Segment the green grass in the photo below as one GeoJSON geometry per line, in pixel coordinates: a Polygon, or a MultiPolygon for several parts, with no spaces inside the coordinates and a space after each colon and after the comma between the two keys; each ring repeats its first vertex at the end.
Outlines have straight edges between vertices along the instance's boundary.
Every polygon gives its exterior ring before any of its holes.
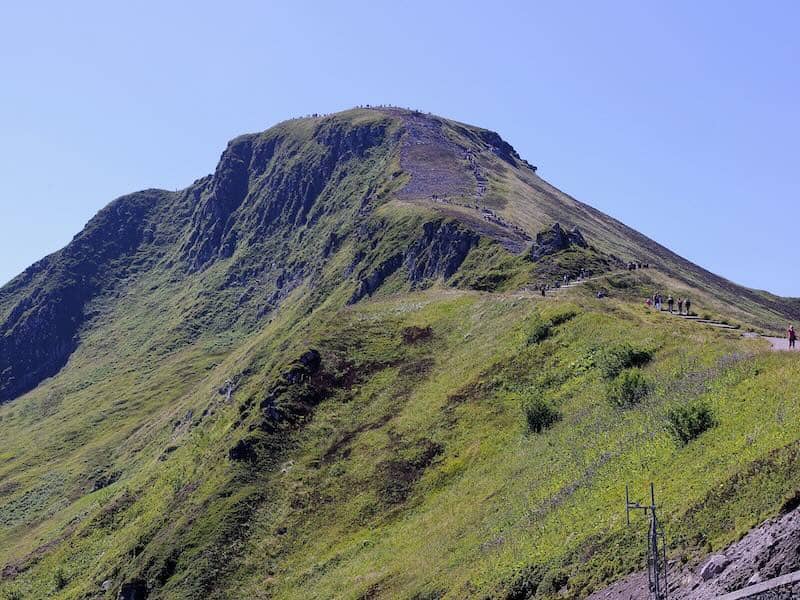
{"type": "MultiPolygon", "coordinates": [[[[155,362],[145,353],[126,369],[103,353],[109,338],[88,339],[65,372],[22,400],[0,408],[2,430],[16,454],[2,464],[2,480],[21,483],[3,502],[3,563],[30,555],[29,568],[0,588],[72,599],[89,594],[106,578],[118,581],[145,574],[163,597],[333,597],[490,594],[501,595],[527,577],[544,591],[564,582],[573,598],[640,564],[638,539],[623,527],[618,504],[625,484],[641,490],[653,479],[682,553],[725,543],[777,509],[800,482],[796,471],[776,468],[781,478],[762,488],[757,471],[743,481],[723,519],[711,513],[717,489],[757,462],[776,460],[798,440],[796,386],[800,373],[791,356],[753,354],[759,342],[669,319],[624,301],[575,298],[577,303],[528,295],[437,290],[390,295],[346,309],[324,308],[304,316],[302,293],[261,333],[215,355],[210,339],[155,362]],[[333,389],[306,424],[268,439],[257,464],[232,465],[226,454],[257,414],[236,427],[242,403],[261,400],[286,363],[310,346],[318,348],[332,373],[353,373],[352,382],[333,389]],[[711,407],[720,424],[684,446],[675,443],[669,432],[670,412],[696,399],[711,407]],[[634,366],[653,383],[647,398],[621,413],[605,401],[607,378],[634,366]],[[561,417],[531,437],[522,399],[534,395],[561,417]],[[88,475],[121,471],[119,481],[90,493],[88,475]],[[226,404],[216,387],[239,372],[233,404],[226,404]],[[411,343],[404,333],[412,326],[431,333],[411,343]],[[596,549],[587,563],[574,558],[588,545],[596,549]],[[628,545],[633,558],[621,561],[618,544],[628,545]],[[695,530],[696,506],[703,506],[703,527],[695,530]],[[53,539],[56,544],[40,557],[34,549],[53,539]]],[[[123,317],[117,326],[122,346],[127,328],[123,317]]]]}

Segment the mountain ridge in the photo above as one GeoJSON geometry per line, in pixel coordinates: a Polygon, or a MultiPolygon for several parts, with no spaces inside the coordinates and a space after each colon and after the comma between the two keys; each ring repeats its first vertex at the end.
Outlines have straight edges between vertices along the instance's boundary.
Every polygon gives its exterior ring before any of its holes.
{"type": "Polygon", "coordinates": [[[0,597],[73,600],[229,598],[581,598],[644,566],[641,541],[618,514],[625,484],[636,490],[655,480],[676,555],[698,559],[778,512],[800,485],[798,365],[788,353],[769,352],[764,340],[742,337],[735,326],[769,330],[799,308],[792,301],[744,289],[709,274],[627,227],[554,188],[493,132],[413,111],[377,108],[291,121],[231,140],[214,172],[180,191],[148,190],[123,197],[101,210],[65,249],[43,258],[0,291],[0,597]],[[641,301],[657,290],[693,299],[693,309],[733,325],[720,330],[649,309],[641,301]],[[713,415],[704,429],[676,439],[669,420],[689,409],[713,415]],[[541,295],[540,287],[586,275],[581,284],[541,295]],[[630,261],[650,263],[648,268],[627,269],[630,261]]]}
{"type": "MultiPolygon", "coordinates": [[[[103,287],[89,282],[112,261],[137,250],[141,244],[181,244],[171,260],[192,272],[202,271],[213,262],[231,258],[240,246],[246,253],[281,228],[307,229],[327,211],[315,201],[347,174],[342,165],[350,161],[362,161],[368,152],[381,152],[384,164],[393,160],[401,167],[390,176],[375,172],[362,195],[361,217],[372,209],[375,188],[383,186],[384,199],[394,192],[398,200],[431,209],[501,243],[514,254],[524,252],[536,231],[557,222],[579,227],[603,250],[627,260],[656,263],[664,271],[692,285],[704,284],[729,304],[734,314],[742,298],[784,320],[800,314],[791,301],[739,286],[693,264],[632,229],[550,186],[497,133],[414,111],[383,108],[351,110],[329,116],[287,121],[260,133],[240,135],[229,142],[213,174],[199,179],[180,192],[151,189],[123,196],[102,209],[65,248],[36,263],[0,289],[4,357],[17,357],[18,364],[0,363],[4,379],[0,389],[0,402],[36,384],[42,377],[55,374],[74,348],[84,303],[103,287]],[[30,323],[21,317],[37,302],[36,293],[17,300],[13,298],[40,269],[48,270],[49,278],[68,274],[70,269],[86,269],[78,286],[66,285],[53,291],[53,301],[42,306],[30,323]],[[171,239],[154,240],[160,228],[152,223],[136,232],[132,218],[144,223],[157,204],[167,212],[159,217],[177,222],[171,239]],[[35,330],[51,349],[43,355],[28,348],[19,340],[30,337],[35,330]],[[128,246],[116,249],[110,242],[105,252],[77,264],[81,252],[91,255],[115,237],[128,246]],[[54,330],[56,320],[76,324],[70,331],[54,330]],[[510,200],[498,194],[516,184],[518,191],[510,200]],[[395,183],[402,176],[411,179],[401,186],[395,183]],[[59,258],[68,266],[52,267],[59,258]]],[[[285,276],[292,286],[307,275],[311,261],[303,261],[285,276]]],[[[329,246],[341,241],[345,236],[330,230],[329,246]]],[[[762,319],[754,324],[765,328],[770,324],[762,319]]],[[[324,251],[315,260],[324,260],[324,251]]]]}

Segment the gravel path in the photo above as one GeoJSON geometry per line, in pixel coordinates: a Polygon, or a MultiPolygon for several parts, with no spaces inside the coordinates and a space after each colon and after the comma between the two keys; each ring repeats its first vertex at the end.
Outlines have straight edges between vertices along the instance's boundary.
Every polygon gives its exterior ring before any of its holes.
{"type": "Polygon", "coordinates": [[[799,344],[793,348],[789,348],[788,342],[788,338],[787,338],[760,336],[764,339],[770,342],[772,351],[791,351],[796,352],[800,351],[800,344],[799,344]]]}
{"type": "MultiPolygon", "coordinates": [[[[749,338],[760,338],[770,342],[770,351],[785,351],[800,352],[800,340],[795,348],[789,348],[788,342],[788,338],[782,337],[764,336],[754,332],[742,332],[743,336],[749,338]]],[[[662,313],[698,323],[722,329],[737,329],[737,327],[729,324],[707,319],[703,319],[696,316],[681,315],[676,312],[672,313],[662,308],[662,313]]],[[[567,285],[549,291],[548,294],[555,291],[568,289],[599,278],[614,274],[615,272],[609,272],[581,280],[572,281],[567,285]]]]}

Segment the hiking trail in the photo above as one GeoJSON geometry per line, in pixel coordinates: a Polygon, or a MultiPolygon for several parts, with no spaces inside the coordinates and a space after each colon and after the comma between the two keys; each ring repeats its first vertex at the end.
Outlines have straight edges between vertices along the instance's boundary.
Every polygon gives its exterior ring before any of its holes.
{"type": "MultiPolygon", "coordinates": [[[[775,352],[800,352],[800,343],[794,348],[788,348],[788,338],[764,335],[751,331],[741,331],[741,335],[746,338],[757,338],[765,340],[770,344],[769,350],[775,352]]],[[[726,330],[740,330],[740,327],[726,322],[703,318],[695,314],[689,315],[672,312],[662,307],[659,313],[679,318],[696,323],[726,330]]],[[[548,289],[546,294],[550,297],[557,297],[560,291],[576,287],[585,283],[628,271],[628,269],[615,270],[585,278],[573,280],[559,287],[548,289]]],[[[525,291],[534,292],[538,290],[526,286],[525,291]]],[[[651,307],[652,311],[656,309],[651,307]]]]}

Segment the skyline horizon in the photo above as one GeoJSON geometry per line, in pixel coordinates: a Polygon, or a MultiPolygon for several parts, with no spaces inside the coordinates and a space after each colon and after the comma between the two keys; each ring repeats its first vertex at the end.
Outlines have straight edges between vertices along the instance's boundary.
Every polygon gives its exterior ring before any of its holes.
{"type": "Polygon", "coordinates": [[[713,0],[701,6],[682,0],[667,5],[619,0],[603,6],[509,1],[489,10],[480,2],[463,2],[458,9],[411,0],[402,6],[354,0],[329,6],[301,0],[291,5],[234,0],[223,10],[209,2],[163,4],[149,0],[129,6],[90,1],[74,6],[52,3],[9,6],[0,29],[0,63],[6,85],[0,99],[0,182],[0,281],[6,282],[43,257],[63,247],[97,211],[117,197],[146,188],[179,189],[213,170],[225,142],[245,132],[261,131],[282,120],[304,114],[340,111],[359,104],[389,103],[415,108],[496,131],[561,190],[622,222],[705,269],[743,285],[788,297],[800,297],[800,284],[794,275],[800,256],[797,232],[800,221],[800,183],[793,174],[800,159],[800,80],[796,68],[800,42],[792,25],[800,18],[800,5],[784,0],[761,7],[746,2],[713,0]]]}

